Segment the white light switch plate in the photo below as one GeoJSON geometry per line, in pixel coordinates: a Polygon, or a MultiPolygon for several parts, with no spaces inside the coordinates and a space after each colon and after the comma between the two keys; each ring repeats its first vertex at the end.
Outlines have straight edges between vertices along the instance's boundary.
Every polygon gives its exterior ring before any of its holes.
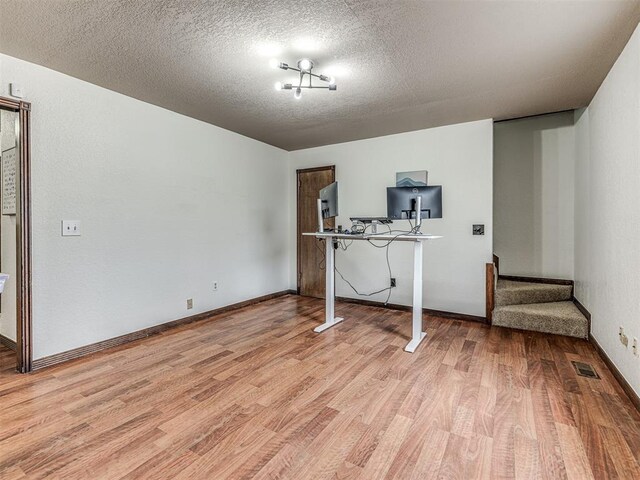
{"type": "Polygon", "coordinates": [[[24,92],[22,86],[19,85],[14,83],[10,83],[10,95],[17,98],[24,98],[24,92]]]}
{"type": "Polygon", "coordinates": [[[80,220],[62,220],[62,236],[81,236],[80,225],[80,220]]]}

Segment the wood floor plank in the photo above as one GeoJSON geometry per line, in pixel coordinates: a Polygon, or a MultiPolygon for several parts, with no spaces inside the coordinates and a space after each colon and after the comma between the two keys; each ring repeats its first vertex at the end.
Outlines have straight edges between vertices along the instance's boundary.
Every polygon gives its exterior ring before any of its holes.
{"type": "Polygon", "coordinates": [[[465,479],[579,479],[640,478],[640,417],[589,342],[435,317],[425,318],[426,339],[413,355],[402,351],[410,332],[410,312],[339,303],[336,310],[348,320],[320,335],[311,329],[323,321],[323,300],[293,296],[277,298],[27,375],[15,374],[13,353],[0,346],[0,478],[199,479],[405,479],[456,478],[465,479]],[[577,377],[570,361],[592,363],[602,378],[577,377]]]}
{"type": "Polygon", "coordinates": [[[636,460],[633,453],[618,429],[601,426],[599,428],[602,434],[617,472],[621,478],[631,478],[635,479],[640,478],[640,466],[636,460]]]}
{"type": "Polygon", "coordinates": [[[394,417],[388,428],[382,436],[375,450],[363,469],[362,476],[363,478],[372,480],[384,478],[392,464],[401,446],[403,440],[411,428],[412,424],[412,420],[398,415],[394,417]]]}
{"type": "Polygon", "coordinates": [[[567,477],[571,480],[589,480],[594,478],[588,459],[578,431],[575,427],[569,426],[559,422],[556,426],[561,447],[563,454],[564,463],[567,473],[567,477]]]}
{"type": "Polygon", "coordinates": [[[415,479],[421,479],[428,480],[438,478],[442,461],[449,441],[450,433],[436,428],[430,428],[425,437],[421,451],[413,471],[410,478],[415,479]]]}
{"type": "Polygon", "coordinates": [[[514,431],[514,453],[515,457],[514,464],[514,469],[515,473],[514,478],[533,479],[544,479],[542,462],[540,456],[540,450],[538,440],[527,435],[522,431],[514,431]]]}
{"type": "Polygon", "coordinates": [[[594,411],[589,409],[584,401],[585,396],[577,394],[571,394],[570,397],[572,404],[572,411],[581,440],[583,446],[593,474],[595,478],[619,478],[609,455],[607,447],[604,443],[602,435],[598,427],[597,417],[594,416],[594,411]]]}

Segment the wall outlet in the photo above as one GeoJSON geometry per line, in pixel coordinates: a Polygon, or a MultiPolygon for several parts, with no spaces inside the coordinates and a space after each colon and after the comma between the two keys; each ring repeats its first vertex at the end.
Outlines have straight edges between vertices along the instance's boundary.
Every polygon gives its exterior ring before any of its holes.
{"type": "Polygon", "coordinates": [[[62,220],[62,236],[81,236],[80,224],[80,220],[62,220]]]}
{"type": "Polygon", "coordinates": [[[628,338],[625,333],[624,331],[624,327],[620,326],[619,329],[619,337],[620,341],[625,347],[625,349],[628,345],[628,338]]]}
{"type": "Polygon", "coordinates": [[[638,343],[638,339],[635,337],[634,336],[632,343],[632,351],[635,356],[639,356],[640,355],[638,343]]]}
{"type": "Polygon", "coordinates": [[[193,299],[189,298],[189,300],[188,298],[186,302],[187,304],[187,309],[192,309],[193,307],[193,299]]]}
{"type": "Polygon", "coordinates": [[[396,278],[392,277],[390,279],[390,287],[396,287],[396,278]]]}
{"type": "Polygon", "coordinates": [[[216,281],[217,282],[213,282],[213,291],[218,291],[218,282],[216,281]]]}

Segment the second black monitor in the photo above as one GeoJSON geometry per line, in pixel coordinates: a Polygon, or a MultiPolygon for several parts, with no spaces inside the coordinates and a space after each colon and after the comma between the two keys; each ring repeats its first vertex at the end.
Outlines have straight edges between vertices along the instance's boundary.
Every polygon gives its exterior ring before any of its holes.
{"type": "Polygon", "coordinates": [[[416,197],[421,196],[421,219],[438,218],[442,218],[442,186],[422,186],[420,187],[387,187],[387,216],[391,219],[413,219],[417,218],[416,211],[416,197]]]}

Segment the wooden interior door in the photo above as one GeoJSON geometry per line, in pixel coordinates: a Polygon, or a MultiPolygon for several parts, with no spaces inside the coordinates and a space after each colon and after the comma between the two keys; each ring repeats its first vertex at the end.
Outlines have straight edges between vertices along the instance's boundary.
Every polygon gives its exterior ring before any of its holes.
{"type": "MultiPolygon", "coordinates": [[[[324,263],[324,241],[320,241],[314,237],[302,236],[302,233],[318,231],[317,202],[320,190],[335,181],[335,165],[315,168],[297,170],[297,272],[298,276],[297,289],[300,295],[323,298],[325,294],[325,270],[320,268],[324,263]]],[[[333,218],[325,220],[325,227],[334,228],[335,222],[333,218]]]]}

